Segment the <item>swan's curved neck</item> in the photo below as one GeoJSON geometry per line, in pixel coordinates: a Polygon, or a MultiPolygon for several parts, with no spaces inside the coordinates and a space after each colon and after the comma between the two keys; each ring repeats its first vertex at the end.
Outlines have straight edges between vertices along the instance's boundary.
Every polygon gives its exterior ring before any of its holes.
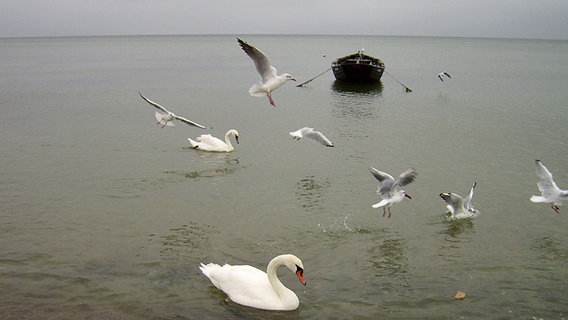
{"type": "Polygon", "coordinates": [[[277,271],[279,267],[285,264],[284,258],[279,256],[271,260],[268,265],[267,270],[267,276],[270,283],[274,289],[277,294],[282,297],[292,290],[285,287],[278,278],[277,271]]]}
{"type": "Polygon", "coordinates": [[[234,148],[231,143],[230,138],[229,138],[231,134],[232,133],[228,132],[225,135],[225,142],[227,146],[227,150],[233,150],[234,148]]]}

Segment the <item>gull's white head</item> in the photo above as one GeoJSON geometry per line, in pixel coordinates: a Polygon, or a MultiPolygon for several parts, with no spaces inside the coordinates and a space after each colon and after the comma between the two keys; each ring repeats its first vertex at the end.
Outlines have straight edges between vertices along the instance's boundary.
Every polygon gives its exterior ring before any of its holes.
{"type": "Polygon", "coordinates": [[[411,199],[413,198],[405,192],[407,191],[401,189],[401,190],[396,191],[396,196],[391,198],[398,200],[394,202],[398,202],[401,201],[405,198],[404,197],[411,199]]]}
{"type": "Polygon", "coordinates": [[[457,203],[461,197],[456,197],[456,195],[450,192],[446,192],[448,193],[441,193],[439,194],[440,198],[446,202],[446,203],[451,204],[453,205],[457,203]]]}
{"type": "Polygon", "coordinates": [[[449,192],[445,193],[440,193],[439,196],[444,202],[446,202],[448,210],[449,210],[452,215],[456,213],[458,213],[464,211],[465,209],[463,206],[463,199],[459,195],[449,192]]]}
{"type": "Polygon", "coordinates": [[[295,81],[297,80],[291,75],[287,73],[285,73],[281,76],[284,76],[286,80],[290,80],[295,81]]]}

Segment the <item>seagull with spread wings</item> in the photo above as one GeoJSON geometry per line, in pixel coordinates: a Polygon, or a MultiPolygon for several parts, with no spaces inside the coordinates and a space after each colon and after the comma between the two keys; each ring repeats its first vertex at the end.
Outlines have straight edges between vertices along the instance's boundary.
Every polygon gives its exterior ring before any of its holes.
{"type": "Polygon", "coordinates": [[[444,71],[445,72],[442,72],[438,74],[437,73],[437,77],[441,80],[439,81],[443,81],[441,82],[445,81],[442,79],[445,77],[447,77],[451,79],[451,77],[449,73],[444,71]]]}
{"type": "Polygon", "coordinates": [[[558,214],[563,201],[568,200],[568,190],[563,190],[558,187],[553,179],[552,173],[548,170],[540,160],[535,160],[536,172],[537,175],[540,179],[537,184],[538,187],[542,195],[535,195],[531,196],[530,200],[534,203],[547,203],[551,204],[552,209],[558,214]]]}
{"type": "Polygon", "coordinates": [[[237,38],[238,43],[244,51],[253,61],[260,78],[260,84],[254,84],[249,90],[249,94],[252,96],[260,96],[267,95],[270,104],[275,107],[275,104],[272,97],[272,92],[289,80],[297,81],[296,79],[286,72],[278,76],[276,68],[272,66],[267,56],[263,52],[251,45],[241,39],[237,38]]]}
{"type": "Polygon", "coordinates": [[[334,147],[333,143],[319,131],[318,131],[313,128],[308,127],[304,127],[296,131],[290,132],[289,133],[292,137],[295,140],[299,140],[304,137],[312,139],[328,147],[334,147]]]}
{"type": "Polygon", "coordinates": [[[402,173],[396,179],[388,173],[383,172],[371,167],[370,171],[379,182],[377,192],[383,199],[383,200],[371,206],[374,208],[378,208],[383,207],[383,218],[386,214],[386,209],[388,209],[388,216],[390,219],[391,213],[391,206],[396,203],[401,202],[406,197],[410,199],[412,198],[401,188],[415,180],[417,174],[414,168],[410,168],[402,173]]]}
{"type": "Polygon", "coordinates": [[[448,192],[439,194],[441,199],[446,202],[449,211],[452,219],[470,218],[476,216],[479,212],[473,207],[472,202],[475,186],[476,188],[476,183],[474,183],[470,190],[469,194],[463,199],[459,194],[448,192]]]}
{"type": "Polygon", "coordinates": [[[190,120],[186,118],[178,116],[157,103],[150,100],[143,95],[139,92],[140,96],[147,102],[161,112],[156,111],[155,114],[156,119],[160,128],[164,128],[166,126],[174,126],[173,120],[178,120],[189,125],[190,125],[204,129],[206,129],[206,127],[190,120]]]}

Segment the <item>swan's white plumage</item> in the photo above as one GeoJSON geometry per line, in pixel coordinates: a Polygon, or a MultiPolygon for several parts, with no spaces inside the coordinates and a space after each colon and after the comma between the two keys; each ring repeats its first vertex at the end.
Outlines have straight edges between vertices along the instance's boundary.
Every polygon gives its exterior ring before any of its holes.
{"type": "Polygon", "coordinates": [[[299,305],[299,300],[295,293],[283,285],[278,279],[276,273],[278,267],[284,265],[297,274],[301,282],[305,285],[305,281],[303,277],[303,266],[301,260],[293,255],[287,254],[278,256],[271,260],[267,268],[267,273],[248,265],[232,265],[226,264],[222,266],[213,263],[205,264],[201,264],[200,269],[204,275],[208,277],[214,286],[227,294],[232,301],[239,304],[255,308],[269,310],[295,310],[299,305]]]}
{"type": "Polygon", "coordinates": [[[234,136],[237,143],[239,143],[239,135],[237,131],[233,129],[226,131],[225,137],[225,141],[223,141],[218,138],[208,134],[201,135],[194,140],[188,137],[188,140],[192,146],[192,148],[206,151],[219,152],[230,152],[234,150],[234,148],[231,143],[229,137],[234,136]]]}

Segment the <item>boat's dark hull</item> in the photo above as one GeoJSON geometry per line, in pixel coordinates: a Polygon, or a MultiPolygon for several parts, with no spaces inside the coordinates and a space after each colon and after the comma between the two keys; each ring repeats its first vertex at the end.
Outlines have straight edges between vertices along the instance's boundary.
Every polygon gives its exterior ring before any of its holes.
{"type": "Polygon", "coordinates": [[[332,62],[332,70],[336,79],[345,82],[376,82],[380,80],[383,74],[385,67],[383,62],[379,59],[360,53],[356,53],[345,57],[339,58],[332,62]]]}

